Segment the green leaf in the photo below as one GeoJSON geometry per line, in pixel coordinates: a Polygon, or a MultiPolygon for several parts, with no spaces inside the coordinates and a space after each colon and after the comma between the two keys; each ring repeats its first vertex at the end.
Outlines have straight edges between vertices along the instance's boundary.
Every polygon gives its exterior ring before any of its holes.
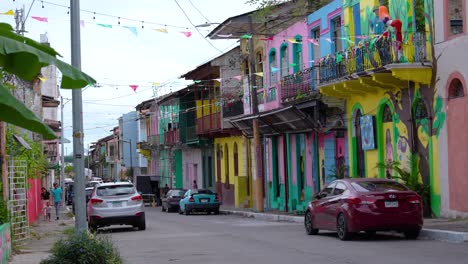
{"type": "Polygon", "coordinates": [[[56,56],[60,56],[54,49],[28,38],[20,36],[13,32],[11,26],[4,23],[0,23],[0,66],[6,71],[16,75],[21,78],[26,80],[31,81],[39,74],[42,67],[50,65],[55,65],[61,72],[63,76],[61,84],[61,87],[71,89],[78,88],[82,88],[97,82],[91,77],[72,66],[56,58],[56,56]]]}
{"type": "Polygon", "coordinates": [[[30,110],[20,101],[13,96],[8,89],[0,82],[0,120],[26,129],[43,135],[45,139],[51,140],[56,138],[55,133],[46,125],[30,110]]]}

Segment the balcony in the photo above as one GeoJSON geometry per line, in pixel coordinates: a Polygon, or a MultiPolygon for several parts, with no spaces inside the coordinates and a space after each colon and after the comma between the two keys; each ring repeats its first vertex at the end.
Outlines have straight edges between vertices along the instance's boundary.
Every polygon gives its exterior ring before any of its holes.
{"type": "Polygon", "coordinates": [[[244,107],[243,102],[242,100],[233,100],[235,101],[226,102],[226,103],[223,107],[223,118],[233,117],[234,116],[243,115],[244,111],[244,107]]]}
{"type": "Polygon", "coordinates": [[[196,134],[199,135],[209,134],[221,130],[221,117],[220,112],[216,113],[215,113],[203,116],[204,117],[198,118],[196,120],[196,134]]]}
{"type": "Polygon", "coordinates": [[[315,89],[315,79],[314,77],[316,73],[315,67],[311,67],[287,76],[286,76],[281,79],[281,99],[283,103],[292,102],[297,102],[307,98],[311,95],[318,93],[315,89]]]}
{"type": "Polygon", "coordinates": [[[174,130],[168,131],[164,133],[164,145],[173,145],[180,142],[179,137],[179,130],[178,129],[174,130]]]}
{"type": "Polygon", "coordinates": [[[402,49],[398,52],[398,44],[391,40],[395,37],[387,38],[375,38],[366,40],[365,45],[360,45],[354,49],[349,49],[339,52],[335,55],[329,55],[320,59],[314,68],[318,73],[317,84],[323,94],[341,97],[347,97],[349,93],[355,91],[360,94],[371,93],[380,88],[390,89],[407,85],[408,81],[418,82],[428,84],[431,77],[431,59],[430,48],[431,44],[424,33],[416,33],[410,36],[408,41],[402,45],[402,49]],[[338,84],[343,85],[343,87],[337,87],[338,84]]]}

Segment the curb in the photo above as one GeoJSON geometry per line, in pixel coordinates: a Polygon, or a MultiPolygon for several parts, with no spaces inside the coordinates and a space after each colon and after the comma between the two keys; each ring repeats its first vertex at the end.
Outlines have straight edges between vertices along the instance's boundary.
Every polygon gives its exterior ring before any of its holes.
{"type": "MultiPolygon", "coordinates": [[[[454,243],[459,243],[468,242],[468,232],[458,232],[445,230],[435,229],[427,229],[422,229],[419,237],[423,239],[435,240],[454,243]]],[[[225,210],[221,210],[219,214],[228,215],[235,215],[249,218],[253,218],[261,220],[274,221],[280,222],[301,223],[301,225],[304,221],[304,218],[301,216],[281,215],[241,211],[225,210]]]]}

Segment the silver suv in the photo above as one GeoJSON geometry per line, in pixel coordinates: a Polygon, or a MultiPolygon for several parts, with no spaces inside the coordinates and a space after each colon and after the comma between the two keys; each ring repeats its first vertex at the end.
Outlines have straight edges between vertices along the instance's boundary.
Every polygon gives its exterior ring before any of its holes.
{"type": "Polygon", "coordinates": [[[140,230],[146,230],[144,206],[142,197],[136,190],[133,184],[128,182],[113,182],[111,183],[104,183],[96,185],[87,204],[88,222],[89,228],[94,231],[101,227],[113,225],[131,225],[138,228],[140,230]]]}

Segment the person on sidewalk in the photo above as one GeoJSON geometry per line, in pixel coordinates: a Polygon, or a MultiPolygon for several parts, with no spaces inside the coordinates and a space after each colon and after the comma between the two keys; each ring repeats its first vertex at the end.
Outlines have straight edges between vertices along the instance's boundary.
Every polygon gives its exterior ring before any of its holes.
{"type": "Polygon", "coordinates": [[[46,215],[45,220],[49,221],[50,223],[51,219],[51,209],[52,209],[49,202],[47,202],[45,209],[44,207],[45,215],[46,215]]]}
{"type": "Polygon", "coordinates": [[[193,180],[192,188],[194,189],[198,189],[197,181],[195,180],[193,180]]]}
{"type": "Polygon", "coordinates": [[[62,191],[61,187],[56,183],[53,184],[54,189],[51,190],[53,196],[55,211],[56,209],[56,220],[59,220],[59,213],[61,201],[61,197],[62,191]]]}
{"type": "MultiPolygon", "coordinates": [[[[42,208],[45,209],[47,205],[49,202],[50,198],[50,194],[45,187],[42,187],[41,190],[41,200],[42,208]]],[[[44,220],[46,220],[46,214],[45,210],[44,209],[43,213],[44,220]]]]}

